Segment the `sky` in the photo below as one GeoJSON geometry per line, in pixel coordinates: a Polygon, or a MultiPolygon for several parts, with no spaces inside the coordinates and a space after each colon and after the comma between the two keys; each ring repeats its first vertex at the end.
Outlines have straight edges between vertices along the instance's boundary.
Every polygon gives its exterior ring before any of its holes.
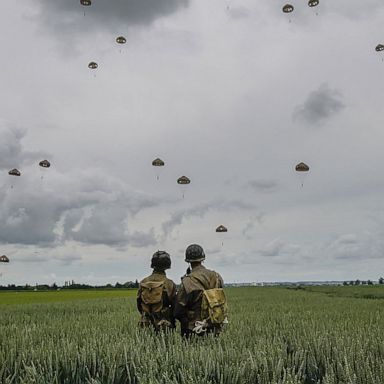
{"type": "Polygon", "coordinates": [[[89,284],[122,283],[149,275],[151,255],[158,250],[167,250],[173,261],[168,274],[177,284],[187,267],[183,257],[188,244],[199,243],[206,252],[205,265],[220,272],[226,282],[243,282],[377,279],[383,275],[384,239],[383,163],[384,119],[382,111],[384,52],[375,52],[376,45],[383,42],[384,3],[380,0],[321,0],[317,8],[309,8],[306,1],[291,0],[296,10],[290,14],[282,13],[283,2],[266,0],[92,0],[91,7],[83,7],[78,0],[1,0],[0,9],[1,72],[0,79],[0,253],[10,257],[10,263],[0,265],[0,284],[63,283],[68,280],[89,284]],[[306,175],[295,173],[295,164],[305,162],[311,169],[306,175]],[[192,181],[182,190],[176,181],[184,174],[192,181]],[[161,169],[150,165],[157,156],[166,163],[161,169]],[[43,158],[52,162],[48,170],[37,166],[43,158]],[[20,169],[21,177],[8,176],[9,169],[20,169]],[[216,226],[226,225],[228,233],[215,233],[216,226]],[[118,35],[127,38],[124,46],[116,43],[118,35]],[[96,70],[87,68],[90,61],[99,63],[96,70]]]}

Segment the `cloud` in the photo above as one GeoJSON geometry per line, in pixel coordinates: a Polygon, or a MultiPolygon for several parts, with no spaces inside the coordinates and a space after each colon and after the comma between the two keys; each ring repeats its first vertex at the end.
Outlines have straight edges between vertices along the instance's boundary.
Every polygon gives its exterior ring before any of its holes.
{"type": "Polygon", "coordinates": [[[217,200],[206,203],[198,205],[190,208],[176,211],[172,213],[170,219],[166,221],[162,224],[162,228],[164,233],[164,236],[168,236],[173,230],[176,226],[181,224],[185,220],[192,217],[202,217],[210,211],[227,211],[239,210],[248,211],[258,209],[255,205],[245,202],[241,200],[217,200]]]}
{"type": "Polygon", "coordinates": [[[234,19],[241,19],[249,17],[251,13],[249,9],[243,6],[239,6],[235,7],[230,7],[228,10],[229,15],[234,19]]]}
{"type": "Polygon", "coordinates": [[[344,103],[340,100],[342,96],[340,92],[334,89],[330,89],[325,83],[316,90],[311,92],[305,102],[297,107],[296,108],[293,115],[294,120],[298,120],[306,124],[316,125],[320,125],[339,113],[345,108],[344,103]]]}
{"type": "Polygon", "coordinates": [[[31,244],[43,246],[55,246],[71,240],[86,244],[104,244],[108,246],[119,248],[130,245],[134,247],[142,247],[156,243],[153,228],[147,232],[129,230],[129,222],[139,211],[157,204],[154,199],[134,191],[119,180],[114,178],[110,175],[100,175],[98,171],[89,168],[86,172],[80,169],[69,174],[59,174],[53,168],[41,184],[33,173],[27,173],[19,179],[21,183],[12,188],[3,188],[0,192],[2,198],[0,202],[0,242],[12,244],[31,244]]]}
{"type": "Polygon", "coordinates": [[[77,34],[91,31],[98,31],[105,29],[114,32],[118,29],[124,30],[126,27],[140,25],[148,25],[152,23],[157,19],[172,14],[178,10],[189,5],[189,0],[93,0],[91,7],[83,7],[79,1],[45,0],[34,0],[40,4],[40,16],[42,19],[44,27],[49,27],[56,35],[57,33],[61,36],[77,34]],[[82,16],[84,11],[87,17],[82,16]]]}
{"type": "Polygon", "coordinates": [[[262,179],[258,180],[251,180],[247,182],[246,186],[256,191],[257,192],[268,193],[275,192],[277,189],[279,185],[275,180],[271,180],[262,179]]]}
{"type": "Polygon", "coordinates": [[[47,155],[43,152],[39,151],[29,151],[24,148],[22,144],[22,139],[26,136],[27,130],[10,123],[5,120],[0,119],[0,170],[9,170],[12,168],[16,168],[20,169],[24,165],[31,163],[36,163],[41,160],[47,155]]]}
{"type": "Polygon", "coordinates": [[[377,233],[364,232],[358,235],[356,234],[348,234],[342,235],[337,238],[331,243],[326,246],[324,251],[327,256],[333,259],[346,260],[357,260],[380,259],[384,253],[384,247],[383,234],[377,233]]]}

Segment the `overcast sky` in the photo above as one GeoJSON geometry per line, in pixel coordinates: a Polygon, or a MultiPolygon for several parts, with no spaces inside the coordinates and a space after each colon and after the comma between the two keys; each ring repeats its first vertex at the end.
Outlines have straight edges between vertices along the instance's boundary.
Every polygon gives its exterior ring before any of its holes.
{"type": "Polygon", "coordinates": [[[78,0],[2,0],[0,4],[1,84],[0,105],[0,254],[7,254],[12,262],[0,265],[0,284],[62,283],[66,280],[95,284],[139,279],[148,274],[151,256],[157,249],[169,251],[173,260],[169,276],[178,283],[187,266],[184,260],[184,249],[191,243],[201,244],[207,253],[206,265],[219,271],[226,282],[368,279],[376,279],[384,274],[384,180],[383,176],[384,150],[383,84],[384,52],[375,52],[376,45],[383,42],[384,5],[382,0],[321,0],[317,8],[309,8],[306,1],[292,1],[296,11],[288,15],[281,11],[284,2],[265,0],[92,0],[92,7],[83,7],[78,0]],[[303,182],[294,169],[296,164],[303,161],[311,167],[303,182]],[[183,174],[192,180],[183,193],[176,181],[183,174]],[[158,176],[151,162],[158,156],[166,162],[158,176]],[[53,164],[48,170],[39,169],[38,162],[46,158],[53,164]],[[19,168],[22,177],[8,176],[9,169],[19,168]],[[221,223],[229,229],[224,235],[214,231],[221,223]],[[126,36],[126,45],[118,45],[114,40],[119,36],[126,36]],[[98,62],[97,70],[87,68],[90,61],[98,62]]]}

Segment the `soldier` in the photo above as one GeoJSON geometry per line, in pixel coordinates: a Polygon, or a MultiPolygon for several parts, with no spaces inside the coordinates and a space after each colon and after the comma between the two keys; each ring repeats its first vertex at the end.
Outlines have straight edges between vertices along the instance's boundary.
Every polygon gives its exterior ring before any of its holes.
{"type": "Polygon", "coordinates": [[[156,251],[152,257],[151,262],[151,268],[153,268],[153,273],[149,276],[145,278],[140,282],[137,297],[137,306],[138,310],[141,314],[141,318],[139,324],[142,327],[146,327],[153,326],[156,331],[171,329],[175,328],[175,321],[173,315],[173,311],[176,292],[176,286],[174,282],[166,277],[165,270],[171,268],[171,262],[170,255],[164,251],[156,251]]]}
{"type": "Polygon", "coordinates": [[[226,323],[227,307],[226,301],[223,289],[223,280],[217,272],[207,269],[201,264],[205,257],[204,251],[202,247],[196,244],[191,244],[186,250],[185,257],[185,261],[190,263],[192,269],[182,278],[182,283],[178,292],[175,307],[175,317],[181,322],[181,335],[188,337],[194,334],[202,335],[209,333],[219,334],[224,323],[226,323]],[[210,307],[215,307],[215,311],[210,311],[210,307]]]}

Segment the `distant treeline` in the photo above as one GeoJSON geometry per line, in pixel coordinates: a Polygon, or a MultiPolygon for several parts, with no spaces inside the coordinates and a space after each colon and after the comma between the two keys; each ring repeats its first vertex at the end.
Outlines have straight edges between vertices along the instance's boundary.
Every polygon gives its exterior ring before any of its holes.
{"type": "Polygon", "coordinates": [[[65,282],[63,286],[60,286],[55,283],[51,285],[45,284],[27,285],[20,285],[10,284],[6,286],[0,286],[0,291],[8,291],[6,290],[15,291],[13,290],[22,291],[43,291],[56,290],[79,289],[116,289],[139,288],[139,283],[137,279],[135,282],[131,281],[126,282],[122,284],[118,282],[113,285],[111,284],[92,286],[94,285],[76,283],[73,281],[69,282],[65,282]]]}

